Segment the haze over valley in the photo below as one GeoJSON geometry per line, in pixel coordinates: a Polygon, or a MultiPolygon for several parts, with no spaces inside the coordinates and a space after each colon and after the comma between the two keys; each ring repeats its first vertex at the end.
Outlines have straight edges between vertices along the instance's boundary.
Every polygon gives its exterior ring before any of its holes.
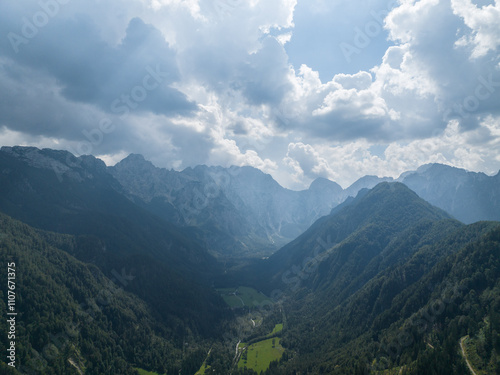
{"type": "Polygon", "coordinates": [[[500,374],[500,0],[25,0],[0,0],[0,354],[0,374],[11,375],[479,375],[500,374]]]}
{"type": "Polygon", "coordinates": [[[2,253],[26,269],[15,287],[23,292],[22,312],[17,327],[18,372],[54,371],[92,373],[132,373],[145,370],[157,373],[281,373],[378,373],[386,370],[419,373],[431,365],[435,374],[464,372],[468,357],[458,355],[459,340],[467,349],[476,368],[494,372],[498,340],[497,289],[500,242],[499,178],[437,164],[425,165],[396,179],[365,176],[346,189],[332,181],[318,177],[307,190],[295,191],[281,187],[272,177],[252,167],[198,167],[177,171],[158,168],[138,154],[130,155],[111,168],[92,156],[77,157],[65,151],[15,146],[0,149],[2,253]],[[30,325],[40,333],[27,335],[30,325]]]}

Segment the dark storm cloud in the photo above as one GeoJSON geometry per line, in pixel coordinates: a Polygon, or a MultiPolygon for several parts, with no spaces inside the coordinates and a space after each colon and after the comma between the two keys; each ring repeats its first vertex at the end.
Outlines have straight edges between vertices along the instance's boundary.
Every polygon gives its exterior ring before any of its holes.
{"type": "Polygon", "coordinates": [[[96,112],[89,108],[84,111],[77,103],[69,103],[59,95],[57,85],[53,79],[29,68],[19,66],[12,61],[2,61],[0,65],[0,126],[6,126],[13,130],[36,136],[62,138],[75,141],[81,137],[80,129],[92,127],[97,121],[96,112]]]}
{"type": "Polygon", "coordinates": [[[375,0],[344,2],[317,0],[230,1],[188,0],[0,0],[0,140],[5,144],[23,143],[104,155],[111,161],[128,152],[142,153],[166,167],[181,168],[194,164],[253,165],[274,172],[290,183],[305,186],[316,175],[354,179],[365,173],[395,174],[429,162],[445,162],[470,169],[498,171],[500,135],[500,26],[498,1],[481,8],[469,0],[427,1],[407,1],[375,0]],[[360,51],[346,57],[341,50],[346,43],[360,51]],[[373,143],[384,144],[384,153],[372,154],[373,143]]]}
{"type": "MultiPolygon", "coordinates": [[[[195,103],[189,101],[185,95],[169,86],[180,79],[174,52],[156,28],[146,24],[139,18],[135,18],[130,21],[124,37],[118,45],[114,46],[104,41],[100,34],[100,29],[89,16],[78,14],[71,18],[57,17],[51,20],[30,39],[25,38],[30,28],[36,29],[36,23],[24,16],[20,25],[4,19],[8,17],[4,12],[0,19],[1,34],[10,36],[1,40],[1,55],[35,71],[54,78],[60,87],[62,96],[72,101],[96,105],[104,111],[124,115],[131,111],[147,111],[168,116],[177,115],[190,115],[196,108],[195,103]],[[17,39],[12,36],[12,30],[19,30],[16,35],[29,41],[29,43],[16,43],[17,39]]],[[[11,15],[10,19],[17,19],[11,15]]]]}

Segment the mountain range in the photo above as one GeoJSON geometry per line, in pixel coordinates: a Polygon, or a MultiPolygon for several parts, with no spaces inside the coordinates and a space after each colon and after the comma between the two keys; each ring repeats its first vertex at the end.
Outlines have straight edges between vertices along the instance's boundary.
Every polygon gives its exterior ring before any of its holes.
{"type": "Polygon", "coordinates": [[[481,220],[500,220],[500,173],[493,177],[439,164],[424,165],[415,171],[405,172],[398,179],[364,176],[344,190],[336,183],[323,178],[316,179],[306,191],[292,191],[281,187],[271,176],[251,167],[234,167],[228,168],[200,166],[179,172],[155,167],[139,155],[131,155],[110,169],[112,174],[121,184],[129,195],[142,203],[152,211],[168,220],[181,225],[195,225],[207,230],[202,237],[210,250],[226,254],[236,251],[245,253],[265,250],[273,251],[298,236],[314,222],[349,197],[354,197],[362,188],[372,188],[380,182],[389,181],[402,182],[427,201],[451,214],[455,218],[465,223],[471,223],[481,220]]]}
{"type": "Polygon", "coordinates": [[[481,220],[500,220],[500,173],[491,177],[486,175],[438,164],[425,165],[414,171],[405,172],[397,179],[368,176],[362,177],[346,189],[334,182],[323,178],[315,179],[307,190],[293,191],[282,187],[269,175],[251,167],[232,167],[228,168],[200,166],[177,171],[156,167],[140,155],[132,154],[112,167],[106,167],[103,162],[91,156],[74,157],[69,152],[18,147],[2,147],[0,154],[13,158],[38,170],[50,173],[60,180],[83,181],[96,176],[103,178],[111,189],[148,211],[174,225],[189,229],[190,235],[195,238],[215,256],[267,256],[295,238],[311,226],[314,222],[350,197],[354,197],[361,189],[371,188],[383,181],[397,181],[406,185],[424,199],[465,223],[471,223],[481,220]]]}
{"type": "MultiPolygon", "coordinates": [[[[429,164],[422,166],[415,171],[405,172],[395,181],[401,182],[417,193],[420,197],[451,214],[455,218],[467,224],[473,223],[482,220],[500,220],[500,172],[493,176],[488,176],[483,173],[476,173],[440,164],[429,164]]],[[[368,187],[382,181],[392,181],[388,178],[374,179],[368,187]]]]}
{"type": "Polygon", "coordinates": [[[190,329],[211,334],[215,328],[213,324],[207,322],[203,327],[196,325],[201,321],[192,317],[204,311],[216,320],[221,313],[223,303],[215,292],[203,285],[209,285],[213,274],[218,272],[219,267],[215,259],[196,240],[176,226],[159,218],[127,199],[121,191],[121,187],[108,172],[104,163],[93,157],[81,157],[77,159],[67,152],[29,148],[14,148],[0,154],[0,211],[37,229],[73,235],[79,245],[72,248],[70,253],[81,261],[94,264],[100,268],[105,275],[111,279],[123,271],[134,276],[136,282],[130,283],[124,288],[149,302],[154,302],[155,309],[161,320],[171,322],[179,320],[181,325],[187,324],[190,329]],[[186,297],[181,305],[177,302],[186,297]],[[72,168],[66,167],[71,162],[72,168]]]}
{"type": "Polygon", "coordinates": [[[122,186],[130,199],[168,221],[183,226],[198,228],[200,240],[217,255],[268,255],[303,231],[317,219],[341,202],[343,189],[337,184],[325,179],[317,179],[306,191],[294,191],[283,188],[271,176],[251,167],[234,167],[228,168],[199,166],[179,172],[155,167],[139,155],[131,155],[108,170],[122,186]]]}
{"type": "Polygon", "coordinates": [[[287,312],[287,329],[283,336],[282,344],[298,353],[295,361],[282,364],[275,373],[351,374],[360,373],[444,374],[465,374],[468,370],[458,350],[460,340],[466,337],[474,347],[470,349],[483,373],[496,373],[500,368],[500,358],[497,353],[500,348],[500,283],[500,224],[496,222],[481,222],[465,225],[451,218],[444,212],[430,205],[401,183],[381,183],[368,192],[359,194],[352,202],[333,214],[318,221],[310,229],[272,256],[258,280],[271,280],[271,287],[287,295],[283,307],[287,312]]]}
{"type": "Polygon", "coordinates": [[[292,354],[273,368],[272,374],[468,374],[467,361],[473,361],[478,373],[493,374],[500,370],[500,223],[484,221],[466,225],[425,201],[403,184],[383,182],[369,190],[362,190],[356,197],[316,222],[303,234],[267,259],[257,261],[230,276],[231,282],[252,285],[277,299],[286,316],[281,342],[292,354]],[[466,348],[466,355],[459,355],[462,343],[466,348]]]}
{"type": "MultiPolygon", "coordinates": [[[[267,374],[467,374],[469,365],[481,374],[500,373],[500,228],[498,208],[499,178],[436,164],[425,166],[394,179],[365,176],[346,189],[327,179],[316,179],[307,190],[294,191],[283,188],[269,175],[251,167],[196,167],[177,172],[156,167],[139,155],[131,155],[111,168],[92,156],[76,157],[64,151],[26,147],[3,147],[0,152],[0,260],[16,263],[18,299],[17,351],[18,367],[14,369],[0,358],[1,373],[82,374],[139,374],[147,370],[157,374],[199,374],[208,369],[217,374],[256,374],[249,361],[253,348],[266,342],[281,354],[261,368],[267,374]],[[240,294],[239,290],[254,290],[250,298],[240,294]],[[226,304],[228,298],[236,299],[240,307],[226,304]],[[252,305],[251,299],[263,301],[252,305]]],[[[0,313],[6,317],[7,292],[0,289],[0,313]]],[[[0,349],[6,352],[10,344],[1,334],[0,349]]],[[[7,286],[6,273],[0,274],[1,284],[7,286]]],[[[2,319],[0,331],[7,332],[7,322],[2,319]]]]}

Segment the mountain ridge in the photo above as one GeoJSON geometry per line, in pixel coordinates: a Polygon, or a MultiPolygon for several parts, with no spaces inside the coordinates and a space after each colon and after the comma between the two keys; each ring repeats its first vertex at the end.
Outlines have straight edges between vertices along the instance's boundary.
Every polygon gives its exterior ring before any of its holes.
{"type": "MultiPolygon", "coordinates": [[[[240,270],[245,281],[283,300],[283,309],[287,311],[287,329],[281,338],[282,346],[295,353],[294,360],[282,364],[276,374],[295,372],[314,374],[371,374],[392,373],[415,374],[462,374],[465,368],[457,355],[458,339],[468,332],[475,336],[478,331],[473,322],[482,321],[484,316],[471,318],[466,325],[469,330],[447,331],[452,340],[447,342],[440,329],[431,325],[436,318],[443,326],[445,316],[460,322],[460,314],[467,314],[467,307],[452,305],[448,308],[436,310],[435,317],[424,318],[438,298],[431,287],[431,282],[444,298],[454,291],[453,284],[461,282],[447,276],[450,269],[458,269],[467,265],[471,271],[461,275],[468,280],[468,288],[484,294],[482,298],[495,299],[488,292],[498,282],[494,275],[499,274],[498,259],[500,252],[500,222],[479,222],[468,226],[450,217],[450,215],[426,202],[404,184],[383,182],[368,191],[363,191],[345,206],[328,216],[321,218],[302,235],[256,266],[240,270]],[[455,262],[460,255],[476,249],[484,254],[480,263],[455,262]],[[429,337],[414,332],[419,313],[426,321],[429,337]],[[412,335],[412,341],[404,341],[399,326],[412,335]],[[486,277],[474,270],[487,269],[491,266],[494,270],[486,277]],[[439,349],[439,352],[428,352],[426,342],[439,349]],[[426,366],[434,370],[426,373],[426,366]]],[[[469,298],[458,285],[456,301],[478,301],[474,294],[469,298]]],[[[497,358],[495,352],[483,355],[486,361],[497,358]]],[[[481,302],[481,314],[488,313],[488,308],[481,302]]]]}
{"type": "MultiPolygon", "coordinates": [[[[435,221],[452,219],[447,213],[430,205],[403,184],[382,182],[373,189],[366,192],[362,192],[348,204],[341,209],[319,219],[304,233],[272,255],[269,259],[256,265],[248,272],[266,280],[272,275],[272,281],[269,286],[258,283],[258,287],[269,292],[274,288],[289,287],[292,283],[295,290],[304,284],[318,283],[310,277],[314,268],[315,277],[329,277],[336,272],[325,266],[327,259],[331,258],[334,253],[338,255],[350,246],[351,238],[358,236],[367,236],[373,239],[373,251],[381,251],[393,238],[398,233],[411,224],[415,226],[420,220],[435,221]],[[257,268],[265,270],[265,276],[258,272],[257,268]],[[306,275],[301,275],[299,269],[307,270],[306,275]],[[322,275],[325,271],[331,275],[322,275]],[[308,264],[312,260],[313,264],[308,264]]],[[[367,259],[371,258],[375,253],[369,255],[367,259]]]]}
{"type": "MultiPolygon", "coordinates": [[[[157,168],[140,155],[132,155],[117,167],[121,183],[103,162],[91,156],[75,157],[71,153],[20,147],[0,150],[0,209],[34,225],[33,229],[0,214],[0,248],[3,254],[16,254],[26,266],[22,288],[26,298],[45,294],[36,288],[44,287],[59,298],[45,305],[47,298],[37,298],[29,312],[30,328],[29,344],[38,352],[46,343],[47,334],[61,328],[59,320],[41,318],[51,315],[63,319],[77,316],[78,306],[105,285],[124,279],[123,292],[104,314],[96,314],[98,322],[84,326],[84,334],[74,344],[75,351],[66,350],[51,367],[51,373],[77,373],[74,363],[85,373],[105,373],[113,365],[115,373],[136,374],[131,365],[162,373],[193,373],[204,363],[220,373],[252,374],[252,370],[236,368],[239,356],[246,358],[242,342],[253,343],[273,331],[284,353],[280,360],[271,363],[266,373],[351,374],[457,375],[467,370],[458,350],[462,343],[474,368],[492,373],[500,368],[500,223],[482,221],[467,226],[422,198],[425,194],[458,203],[471,193],[471,198],[459,207],[465,207],[476,198],[473,191],[489,191],[484,200],[495,207],[498,175],[490,177],[433,164],[402,176],[420,190],[420,194],[401,182],[380,182],[370,189],[362,186],[377,183],[378,177],[368,175],[355,186],[358,194],[339,203],[346,190],[324,178],[316,179],[307,190],[296,192],[281,187],[271,176],[251,167],[216,167],[200,166],[180,172],[157,168]],[[230,247],[242,240],[257,247],[298,231],[300,235],[266,258],[212,257],[205,244],[230,247]],[[214,288],[219,286],[236,298],[245,285],[267,293],[271,298],[265,306],[249,306],[241,294],[242,308],[230,311],[214,288]],[[163,218],[183,214],[189,219],[179,226],[163,218]],[[107,345],[110,349],[93,366],[89,358],[107,345]],[[28,274],[37,276],[26,284],[28,274]],[[314,223],[302,230],[308,220],[314,223]],[[126,310],[129,303],[138,308],[126,310]],[[8,227],[18,228],[13,235],[8,227]]],[[[2,298],[0,308],[7,306],[2,298]]]]}
{"type": "Polygon", "coordinates": [[[12,153],[2,148],[0,155],[0,211],[37,229],[73,235],[82,239],[81,251],[71,254],[81,261],[94,264],[109,278],[114,277],[113,270],[125,268],[134,269],[136,282],[126,286],[127,291],[134,293],[154,307],[156,313],[166,322],[170,316],[176,316],[194,331],[209,334],[215,327],[208,324],[199,326],[195,318],[204,309],[207,315],[223,316],[225,312],[220,298],[209,286],[214,274],[218,273],[221,267],[217,262],[189,233],[163,220],[133,203],[123,195],[121,186],[107,171],[103,162],[90,156],[75,158],[68,152],[57,152],[54,159],[51,151],[19,148],[12,153]],[[58,175],[59,169],[54,170],[52,162],[65,161],[66,157],[75,164],[70,169],[58,175]],[[43,167],[35,166],[40,155],[43,161],[43,167]],[[182,307],[178,308],[181,304],[175,302],[183,300],[182,307]]]}
{"type": "Polygon", "coordinates": [[[396,179],[370,175],[362,177],[345,189],[333,181],[320,177],[312,181],[308,189],[297,191],[284,188],[269,175],[253,167],[211,167],[202,165],[178,171],[157,167],[138,154],[131,154],[112,167],[106,167],[102,161],[91,156],[76,157],[66,151],[16,147],[2,147],[0,153],[11,156],[34,167],[53,171],[59,182],[66,178],[76,181],[90,181],[95,175],[107,179],[112,188],[146,210],[177,226],[183,227],[216,257],[257,257],[268,256],[301,234],[321,216],[327,215],[341,203],[354,197],[363,189],[370,188],[383,181],[404,183],[424,199],[443,209],[462,222],[469,223],[481,220],[500,220],[500,171],[496,177],[439,164],[426,164],[413,171],[404,172],[396,179]]]}
{"type": "MultiPolygon", "coordinates": [[[[201,234],[203,242],[214,251],[214,243],[222,244],[227,243],[226,248],[236,248],[238,252],[248,253],[248,249],[256,244],[268,255],[274,250],[296,236],[321,215],[328,213],[331,207],[339,203],[340,186],[327,180],[319,180],[312,184],[312,188],[304,191],[294,191],[284,188],[269,175],[253,167],[232,167],[228,168],[201,166],[186,169],[180,172],[158,168],[151,168],[149,162],[133,157],[132,160],[128,158],[109,169],[112,175],[118,179],[131,197],[143,198],[146,207],[153,210],[157,215],[162,215],[160,206],[162,206],[164,218],[179,225],[189,226],[194,223],[202,228],[202,232],[221,226],[226,229],[226,238],[221,234],[211,239],[201,234]],[[142,168],[149,172],[141,171],[141,163],[147,163],[148,168],[142,168]],[[145,175],[151,171],[150,177],[145,175]],[[319,184],[327,190],[319,188],[319,184]]],[[[232,254],[227,249],[225,254],[232,254]]]]}
{"type": "MultiPolygon", "coordinates": [[[[182,356],[185,333],[182,329],[182,320],[172,314],[169,325],[161,321],[150,305],[126,289],[129,284],[142,283],[129,266],[115,270],[114,275],[109,279],[95,266],[76,259],[71,253],[83,245],[82,238],[38,230],[0,213],[0,253],[3,259],[14,263],[17,273],[15,282],[18,295],[16,327],[17,366],[8,372],[8,366],[0,362],[0,373],[5,374],[82,374],[100,374],[107,373],[137,375],[134,367],[154,369],[160,372],[178,372],[182,369],[194,372],[198,367],[198,360],[182,356]]],[[[6,316],[7,310],[6,299],[2,298],[0,302],[0,309],[6,316]]],[[[6,335],[0,339],[0,347],[6,352],[9,344],[5,342],[6,335]]],[[[7,321],[2,319],[0,329],[6,333],[7,321]]],[[[0,279],[7,284],[7,274],[1,274],[0,279]]],[[[193,344],[197,337],[191,334],[188,338],[193,344]]]]}

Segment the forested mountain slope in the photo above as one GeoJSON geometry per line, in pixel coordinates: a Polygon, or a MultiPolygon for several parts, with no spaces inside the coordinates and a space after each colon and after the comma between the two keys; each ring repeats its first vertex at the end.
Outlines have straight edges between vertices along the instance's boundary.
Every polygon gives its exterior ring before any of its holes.
{"type": "Polygon", "coordinates": [[[107,171],[103,162],[90,156],[75,157],[68,152],[19,147],[1,149],[0,158],[0,211],[37,228],[75,235],[78,246],[66,250],[81,261],[95,264],[109,278],[118,277],[113,273],[123,270],[135,277],[135,282],[127,284],[124,288],[147,302],[164,322],[171,324],[170,316],[175,316],[196,332],[209,336],[218,333],[216,322],[224,316],[224,305],[221,299],[210,287],[213,276],[219,272],[219,266],[216,261],[199,243],[188,237],[187,233],[136,205],[120,193],[120,185],[107,171]]]}
{"type": "Polygon", "coordinates": [[[305,233],[265,262],[269,267],[260,276],[265,277],[279,269],[270,279],[276,296],[284,295],[282,302],[287,315],[287,326],[281,342],[291,355],[271,373],[330,374],[363,374],[384,372],[410,374],[466,374],[466,365],[460,354],[459,340],[468,335],[469,349],[474,363],[492,373],[499,370],[500,318],[500,222],[481,222],[467,226],[449,218],[443,211],[432,207],[402,184],[381,183],[316,223],[305,233]]]}
{"type": "MultiPolygon", "coordinates": [[[[137,296],[125,291],[126,286],[141,282],[127,269],[117,269],[113,279],[106,278],[97,267],[79,261],[67,252],[82,250],[82,238],[37,230],[0,213],[0,257],[15,269],[15,309],[17,313],[15,326],[16,370],[8,368],[2,357],[0,373],[25,374],[136,374],[135,367],[177,374],[181,368],[188,373],[196,371],[204,352],[197,336],[189,332],[186,323],[174,315],[168,314],[169,324],[164,324],[151,307],[137,296]],[[188,349],[183,345],[187,342],[191,345],[188,349]]],[[[3,287],[0,291],[0,314],[7,318],[7,297],[3,287]]],[[[0,349],[6,354],[11,343],[3,333],[0,339],[0,349]]],[[[0,326],[1,332],[8,332],[7,319],[1,319],[0,326]]],[[[7,273],[2,271],[0,278],[2,285],[7,285],[7,273]]]]}

